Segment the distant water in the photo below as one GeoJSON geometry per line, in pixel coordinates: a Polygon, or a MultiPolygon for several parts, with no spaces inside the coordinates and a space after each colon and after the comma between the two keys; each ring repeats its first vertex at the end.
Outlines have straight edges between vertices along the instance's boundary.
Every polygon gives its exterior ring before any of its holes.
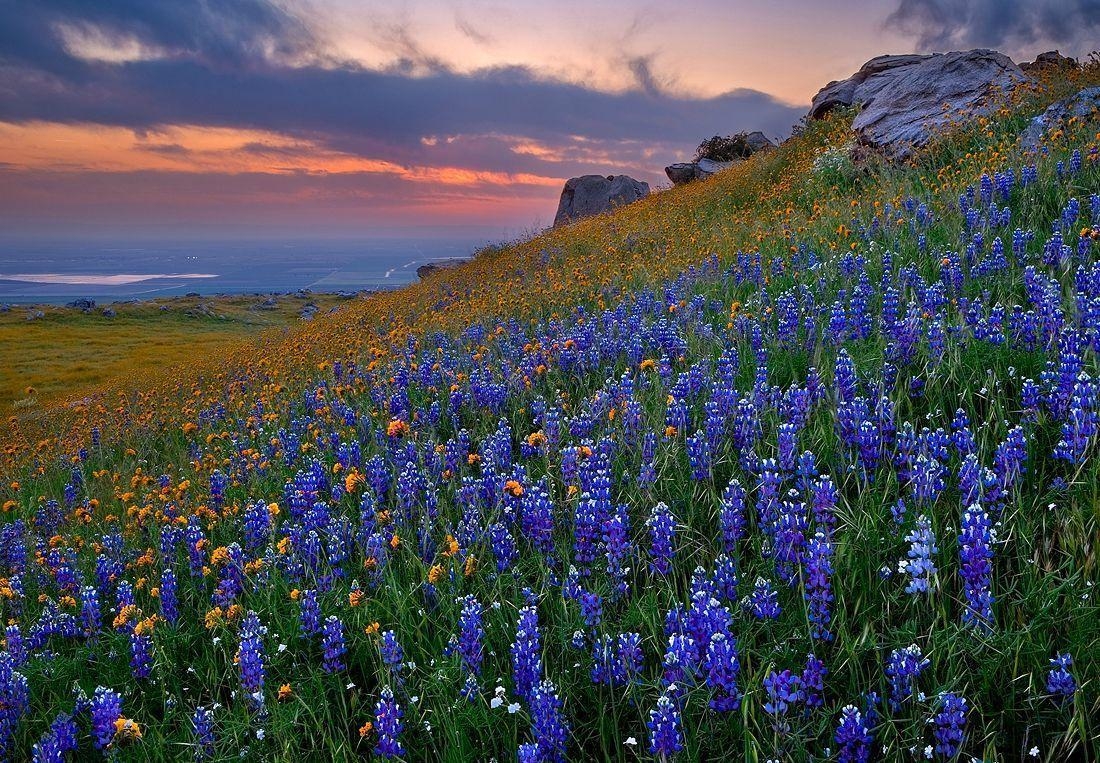
{"type": "Polygon", "coordinates": [[[362,240],[232,241],[82,242],[69,241],[52,243],[0,241],[0,303],[63,303],[83,296],[103,302],[131,299],[146,299],[197,292],[204,295],[281,292],[309,289],[320,292],[351,291],[395,288],[416,280],[416,267],[433,261],[467,257],[484,241],[452,239],[366,239],[362,240]]]}

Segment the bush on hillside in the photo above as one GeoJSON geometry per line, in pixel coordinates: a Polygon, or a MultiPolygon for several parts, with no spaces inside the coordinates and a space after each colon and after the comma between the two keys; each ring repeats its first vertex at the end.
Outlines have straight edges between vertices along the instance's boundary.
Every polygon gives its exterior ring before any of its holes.
{"type": "Polygon", "coordinates": [[[702,159],[707,159],[718,162],[726,162],[744,159],[752,155],[752,149],[748,142],[746,132],[742,132],[729,136],[722,136],[716,135],[703,141],[698,147],[693,161],[698,161],[702,159]]]}

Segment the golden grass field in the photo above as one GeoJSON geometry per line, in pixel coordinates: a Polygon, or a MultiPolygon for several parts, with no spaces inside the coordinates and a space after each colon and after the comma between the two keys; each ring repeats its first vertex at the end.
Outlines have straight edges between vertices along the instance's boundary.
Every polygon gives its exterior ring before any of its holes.
{"type": "Polygon", "coordinates": [[[346,304],[348,300],[332,294],[311,294],[307,300],[289,294],[278,298],[276,310],[261,310],[256,307],[264,298],[253,295],[167,298],[137,303],[109,305],[118,314],[111,319],[102,315],[103,304],[88,313],[67,307],[13,305],[8,312],[0,313],[0,407],[5,413],[33,411],[37,407],[76,398],[103,385],[147,375],[152,369],[218,354],[261,332],[283,329],[302,322],[298,314],[307,301],[317,305],[319,315],[346,304]],[[45,317],[29,321],[27,315],[39,310],[45,317]]]}

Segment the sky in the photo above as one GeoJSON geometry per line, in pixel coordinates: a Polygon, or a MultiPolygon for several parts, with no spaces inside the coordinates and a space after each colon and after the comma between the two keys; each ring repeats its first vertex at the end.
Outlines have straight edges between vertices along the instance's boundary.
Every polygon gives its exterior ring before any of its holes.
{"type": "Polygon", "coordinates": [[[813,94],[829,81],[846,77],[874,55],[994,47],[1021,62],[1049,48],[1082,57],[1100,45],[1100,0],[715,0],[647,2],[568,0],[0,0],[0,229],[12,236],[339,237],[476,232],[505,239],[549,224],[564,180],[574,175],[624,173],[655,184],[665,182],[663,166],[689,158],[698,142],[709,136],[754,129],[782,139],[806,112],[813,94]]]}

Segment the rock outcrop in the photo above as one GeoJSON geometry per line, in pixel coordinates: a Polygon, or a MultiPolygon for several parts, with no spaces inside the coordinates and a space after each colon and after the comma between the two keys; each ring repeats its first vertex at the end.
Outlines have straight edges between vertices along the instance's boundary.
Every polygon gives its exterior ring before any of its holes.
{"type": "MultiPolygon", "coordinates": [[[[702,180],[722,170],[739,164],[743,159],[725,162],[719,162],[704,158],[696,161],[676,163],[665,167],[665,174],[674,185],[680,185],[697,180],[702,180]]],[[[755,131],[745,135],[745,140],[749,153],[745,158],[761,151],[772,149],[777,146],[763,132],[755,131]]]]}
{"type": "Polygon", "coordinates": [[[880,150],[896,159],[906,159],[914,148],[925,144],[938,129],[984,114],[996,93],[1007,91],[1028,77],[1011,59],[995,51],[979,49],[942,54],[922,55],[880,56],[868,62],[849,79],[828,84],[813,99],[809,116],[818,119],[836,108],[857,105],[862,107],[851,126],[864,144],[880,150]]]}
{"type": "Polygon", "coordinates": [[[84,312],[88,312],[95,308],[96,304],[95,300],[86,298],[79,298],[66,304],[66,307],[75,309],[79,309],[84,312]]]}
{"type": "Polygon", "coordinates": [[[1071,70],[1077,68],[1078,64],[1077,59],[1061,55],[1058,50],[1040,53],[1033,62],[1020,63],[1021,70],[1031,74],[1038,74],[1044,71],[1055,70],[1071,70]]]}
{"type": "Polygon", "coordinates": [[[453,267],[465,261],[464,259],[458,258],[447,258],[449,259],[438,260],[421,265],[417,267],[416,273],[419,278],[423,280],[435,273],[445,269],[453,267]]]}
{"type": "Polygon", "coordinates": [[[569,179],[563,188],[554,222],[555,227],[586,217],[603,213],[616,207],[631,203],[647,196],[651,190],[648,184],[625,175],[606,176],[596,175],[586,175],[569,179]]]}
{"type": "Polygon", "coordinates": [[[1071,97],[1053,103],[1041,114],[1033,118],[1021,136],[1021,145],[1026,150],[1038,150],[1041,141],[1047,134],[1073,117],[1088,118],[1100,109],[1100,87],[1084,88],[1071,97]]]}

